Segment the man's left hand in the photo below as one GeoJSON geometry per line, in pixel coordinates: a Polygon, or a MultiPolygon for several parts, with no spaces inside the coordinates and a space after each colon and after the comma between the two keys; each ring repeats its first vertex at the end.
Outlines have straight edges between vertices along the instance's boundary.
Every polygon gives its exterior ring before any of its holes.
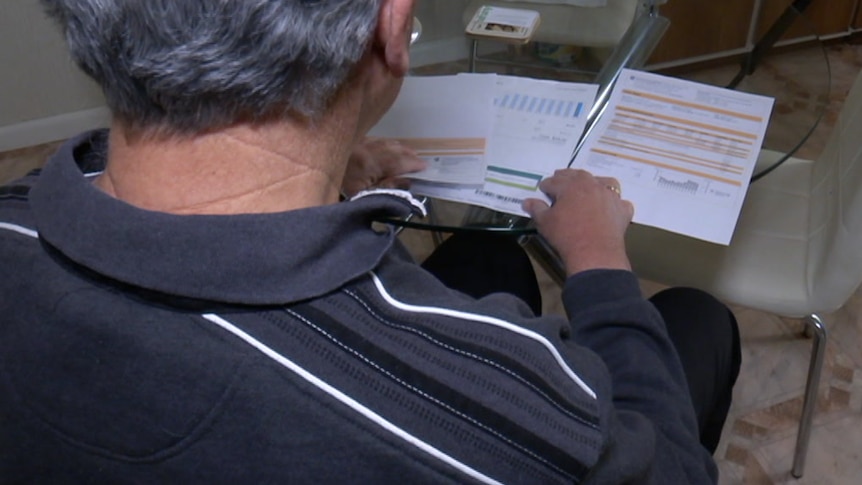
{"type": "Polygon", "coordinates": [[[410,180],[402,176],[405,174],[420,171],[426,167],[426,163],[416,155],[412,149],[394,140],[380,139],[371,139],[358,144],[351,155],[347,166],[342,185],[343,194],[350,197],[363,190],[374,188],[392,188],[405,189],[409,188],[410,180]]]}

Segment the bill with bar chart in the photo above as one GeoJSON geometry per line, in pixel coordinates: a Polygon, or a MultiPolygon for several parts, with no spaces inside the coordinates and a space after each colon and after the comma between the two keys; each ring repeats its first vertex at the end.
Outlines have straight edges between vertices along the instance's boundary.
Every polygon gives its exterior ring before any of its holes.
{"type": "Polygon", "coordinates": [[[485,155],[487,164],[483,185],[476,187],[443,186],[416,180],[412,187],[414,193],[463,202],[517,215],[526,215],[520,206],[525,198],[546,198],[538,188],[540,181],[558,169],[566,167],[571,159],[574,149],[584,132],[587,116],[597,92],[597,86],[593,84],[552,81],[508,76],[496,76],[496,90],[493,97],[494,120],[485,155]]]}
{"type": "Polygon", "coordinates": [[[369,137],[394,139],[411,148],[427,163],[427,169],[408,175],[417,179],[446,184],[482,185],[486,167],[487,140],[494,117],[494,108],[490,99],[495,87],[494,76],[476,75],[453,76],[407,77],[395,102],[385,115],[369,132],[369,137]]]}
{"type": "Polygon", "coordinates": [[[618,178],[623,188],[624,196],[635,204],[635,222],[653,226],[720,244],[729,244],[763,139],[774,99],[640,71],[624,70],[618,80],[605,111],[577,154],[572,166],[585,169],[595,174],[618,178]]]}

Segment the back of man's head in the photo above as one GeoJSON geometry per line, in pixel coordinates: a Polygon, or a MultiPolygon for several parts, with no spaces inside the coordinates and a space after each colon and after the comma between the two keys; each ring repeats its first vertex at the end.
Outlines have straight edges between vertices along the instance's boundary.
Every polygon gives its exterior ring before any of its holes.
{"type": "Polygon", "coordinates": [[[59,22],[65,33],[72,56],[81,68],[101,85],[110,108],[118,119],[132,126],[172,133],[195,133],[223,127],[238,122],[258,121],[291,114],[312,117],[321,113],[329,101],[345,82],[367,47],[375,29],[381,0],[41,0],[49,14],[59,22]]]}

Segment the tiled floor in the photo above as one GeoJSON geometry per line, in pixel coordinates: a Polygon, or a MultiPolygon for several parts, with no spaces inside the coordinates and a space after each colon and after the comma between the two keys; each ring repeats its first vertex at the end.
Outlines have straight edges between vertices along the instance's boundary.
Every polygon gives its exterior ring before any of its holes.
{"type": "MultiPolygon", "coordinates": [[[[800,336],[801,323],[744,308],[733,308],[741,326],[743,346],[743,368],[735,391],[733,408],[717,455],[723,484],[764,484],[796,482],[789,473],[796,436],[796,428],[809,357],[810,341],[800,336]]],[[[862,312],[862,291],[858,291],[843,309],[824,316],[830,334],[820,393],[820,403],[811,440],[805,476],[797,483],[824,484],[862,484],[862,312]]],[[[831,95],[824,99],[819,85],[808,91],[799,82],[805,74],[812,72],[811,62],[820,67],[822,60],[808,50],[780,55],[760,68],[795,99],[777,101],[776,109],[788,113],[814,102],[829,102],[828,113],[799,154],[811,158],[816,157],[823,145],[850,84],[862,67],[862,46],[841,44],[828,47],[832,73],[831,95]]],[[[0,182],[16,177],[41,164],[57,144],[49,144],[0,154],[0,182]]],[[[558,287],[540,272],[543,288],[546,312],[560,312],[558,287]]],[[[405,231],[402,235],[420,259],[429,250],[430,242],[424,233],[405,231]]],[[[644,292],[651,293],[657,289],[657,285],[644,281],[644,292]]],[[[700,73],[709,77],[715,73],[700,73]]]]}

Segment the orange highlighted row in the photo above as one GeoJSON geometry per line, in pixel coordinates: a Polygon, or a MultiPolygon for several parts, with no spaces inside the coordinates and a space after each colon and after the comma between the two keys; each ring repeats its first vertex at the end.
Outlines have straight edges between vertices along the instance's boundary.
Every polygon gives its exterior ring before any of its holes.
{"type": "Polygon", "coordinates": [[[445,156],[468,155],[477,155],[479,156],[484,155],[484,150],[468,151],[431,151],[415,150],[417,155],[422,156],[428,157],[435,156],[445,156]]]}
{"type": "Polygon", "coordinates": [[[484,153],[486,146],[486,138],[395,138],[395,140],[408,147],[418,152],[440,152],[444,151],[452,155],[451,151],[459,151],[484,153]]]}
{"type": "Polygon", "coordinates": [[[614,122],[611,127],[616,131],[620,133],[629,134],[667,142],[679,146],[695,148],[714,153],[717,153],[745,160],[751,152],[724,144],[716,143],[711,143],[701,140],[687,138],[659,131],[654,133],[636,125],[632,127],[614,122]]]}
{"type": "Polygon", "coordinates": [[[624,142],[617,140],[602,138],[601,142],[606,145],[626,149],[633,150],[674,160],[736,175],[742,175],[743,171],[742,167],[731,165],[722,165],[713,161],[689,156],[638,144],[624,142]]]}
{"type": "Polygon", "coordinates": [[[665,122],[647,119],[648,118],[621,113],[616,113],[615,122],[617,118],[632,120],[632,124],[638,124],[638,122],[647,123],[664,127],[666,127],[670,130],[675,130],[682,129],[694,133],[725,140],[736,143],[751,145],[755,144],[753,138],[745,139],[741,139],[724,135],[717,134],[713,132],[693,128],[689,126],[681,127],[677,125],[665,122]]]}
{"type": "Polygon", "coordinates": [[[593,148],[592,151],[600,154],[612,156],[613,157],[625,159],[663,168],[677,171],[718,181],[736,186],[742,186],[741,182],[737,180],[721,177],[706,173],[673,165],[663,163],[610,151],[596,148],[593,148]]]}
{"type": "Polygon", "coordinates": [[[640,110],[624,106],[618,106],[616,111],[621,111],[639,114],[649,118],[656,118],[677,123],[688,126],[694,126],[717,132],[724,133],[751,139],[755,139],[758,137],[754,134],[725,128],[704,123],[696,122],[687,119],[658,114],[642,110],[640,110]]]}
{"type": "Polygon", "coordinates": [[[751,115],[744,113],[728,110],[707,105],[690,102],[667,97],[645,92],[637,91],[629,89],[624,89],[623,92],[630,95],[663,102],[676,105],[697,109],[723,115],[735,117],[759,123],[763,121],[762,117],[751,115]]]}

